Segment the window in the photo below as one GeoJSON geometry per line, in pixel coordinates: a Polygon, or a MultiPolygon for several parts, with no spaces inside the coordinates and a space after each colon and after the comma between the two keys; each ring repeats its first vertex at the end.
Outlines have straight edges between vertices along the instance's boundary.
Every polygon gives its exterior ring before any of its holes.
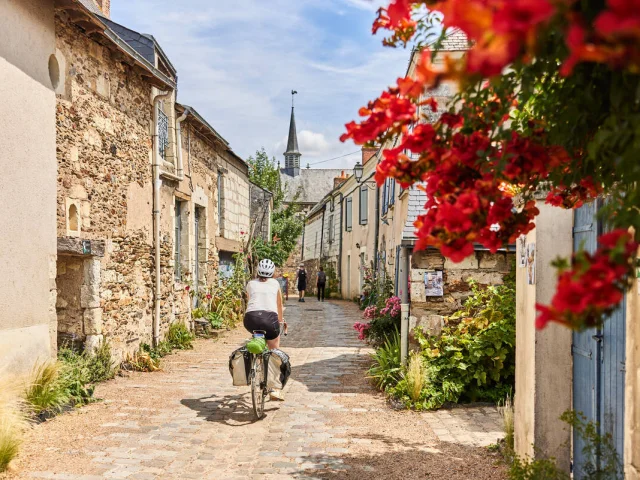
{"type": "Polygon", "coordinates": [[[329,243],[333,243],[335,236],[334,216],[333,214],[329,216],[329,222],[328,239],[329,243]]]}
{"type": "Polygon", "coordinates": [[[175,201],[175,230],[174,253],[174,276],[176,281],[181,281],[181,250],[182,228],[182,220],[181,203],[177,198],[175,201]]]}
{"type": "Polygon", "coordinates": [[[383,188],[382,201],[382,215],[386,214],[389,209],[395,202],[395,190],[396,184],[395,179],[391,178],[386,178],[383,188]]]}
{"type": "Polygon", "coordinates": [[[168,131],[169,121],[167,116],[162,109],[161,104],[157,106],[158,110],[158,147],[160,156],[163,160],[167,160],[168,147],[169,143],[169,135],[168,131]]]}
{"type": "Polygon", "coordinates": [[[386,179],[383,185],[383,190],[381,198],[382,202],[382,214],[384,215],[388,212],[387,192],[388,183],[386,179]]]}
{"type": "Polygon", "coordinates": [[[223,213],[224,191],[224,181],[222,172],[218,172],[217,183],[217,205],[218,221],[218,225],[220,236],[224,235],[223,234],[223,213]]]}
{"type": "Polygon", "coordinates": [[[352,198],[350,197],[346,199],[345,225],[346,232],[347,231],[351,231],[352,229],[352,198]]]}
{"type": "Polygon", "coordinates": [[[359,225],[363,225],[367,224],[368,220],[368,187],[362,186],[360,189],[359,215],[359,225]]]}
{"type": "Polygon", "coordinates": [[[68,211],[68,226],[69,230],[77,232],[81,229],[79,227],[80,225],[78,207],[74,204],[70,204],[68,211]]]}

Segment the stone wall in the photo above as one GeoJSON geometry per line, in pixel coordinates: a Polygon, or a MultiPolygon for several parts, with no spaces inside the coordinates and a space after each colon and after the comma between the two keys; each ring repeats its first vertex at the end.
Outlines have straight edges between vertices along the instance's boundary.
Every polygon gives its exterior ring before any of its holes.
{"type": "Polygon", "coordinates": [[[478,251],[460,263],[455,263],[443,257],[439,251],[430,249],[412,253],[411,262],[410,285],[411,308],[410,332],[417,326],[434,334],[439,334],[443,325],[443,318],[452,314],[461,309],[471,290],[467,280],[475,280],[481,285],[497,285],[502,284],[505,275],[514,269],[515,253],[499,253],[493,254],[483,251],[478,251]],[[425,292],[424,273],[435,270],[443,270],[443,297],[427,297],[425,292]]]}
{"type": "MultiPolygon", "coordinates": [[[[105,255],[99,261],[100,280],[92,289],[102,311],[101,325],[118,357],[136,351],[141,343],[151,343],[153,308],[153,229],[152,206],[152,140],[151,133],[153,114],[151,102],[152,87],[129,66],[116,59],[108,49],[89,39],[76,27],[61,17],[56,17],[56,37],[58,52],[62,56],[64,68],[61,74],[64,87],[58,96],[57,109],[58,200],[57,211],[58,237],[74,237],[106,241],[105,255]]],[[[162,282],[161,299],[163,332],[174,319],[176,296],[173,290],[173,273],[170,268],[173,255],[173,238],[169,230],[162,231],[162,282]]],[[[59,271],[59,284],[65,284],[63,271],[68,265],[61,261],[59,271]]],[[[166,205],[160,215],[169,217],[172,205],[166,205]]]]}

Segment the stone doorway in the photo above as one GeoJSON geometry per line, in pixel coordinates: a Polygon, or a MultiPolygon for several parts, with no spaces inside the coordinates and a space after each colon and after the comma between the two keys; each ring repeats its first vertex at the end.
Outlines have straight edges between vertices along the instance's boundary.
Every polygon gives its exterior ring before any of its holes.
{"type": "Polygon", "coordinates": [[[57,294],[56,311],[58,323],[57,334],[58,346],[66,345],[76,348],[83,348],[87,350],[92,350],[101,344],[103,339],[102,311],[100,299],[101,266],[100,259],[104,254],[104,242],[83,240],[75,238],[65,237],[58,239],[58,253],[56,282],[57,294]]]}

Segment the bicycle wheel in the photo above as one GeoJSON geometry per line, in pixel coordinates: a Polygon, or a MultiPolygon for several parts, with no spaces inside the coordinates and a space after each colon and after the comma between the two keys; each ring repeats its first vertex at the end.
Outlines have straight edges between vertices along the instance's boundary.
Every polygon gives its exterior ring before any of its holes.
{"type": "Polygon", "coordinates": [[[251,384],[252,401],[254,414],[257,420],[261,419],[264,415],[265,392],[264,383],[265,374],[264,369],[264,361],[262,355],[253,355],[252,367],[251,384]]]}

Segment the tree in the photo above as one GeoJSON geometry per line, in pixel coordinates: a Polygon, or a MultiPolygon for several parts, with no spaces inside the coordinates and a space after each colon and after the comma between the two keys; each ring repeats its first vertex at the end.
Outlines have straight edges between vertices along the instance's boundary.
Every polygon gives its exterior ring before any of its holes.
{"type": "Polygon", "coordinates": [[[248,158],[250,181],[269,191],[273,194],[273,209],[271,217],[272,233],[272,238],[266,242],[261,238],[255,238],[251,243],[254,263],[263,258],[269,258],[278,266],[282,266],[296,246],[297,240],[303,232],[303,222],[299,215],[299,207],[296,202],[297,196],[294,196],[294,201],[286,205],[284,203],[286,193],[281,184],[275,158],[270,159],[263,148],[256,152],[256,156],[248,158]]]}
{"type": "Polygon", "coordinates": [[[557,291],[549,306],[539,305],[538,328],[552,321],[575,328],[597,325],[619,304],[635,272],[638,234],[640,226],[639,192],[640,168],[640,12],[631,1],[599,0],[566,1],[534,0],[393,0],[388,7],[380,9],[372,31],[391,30],[386,46],[414,44],[418,57],[414,76],[398,79],[398,83],[359,111],[363,120],[349,123],[342,140],[351,139],[360,144],[372,140],[381,145],[398,137],[398,145],[385,149],[375,177],[379,184],[390,176],[406,187],[417,182],[425,183],[428,196],[425,213],[416,220],[419,247],[436,246],[451,260],[460,261],[472,252],[477,241],[493,252],[534,228],[533,219],[538,213],[533,195],[545,190],[549,204],[572,209],[601,196],[609,198],[599,215],[606,220],[608,232],[599,238],[599,247],[593,255],[582,251],[556,263],[560,273],[557,291]],[[445,69],[436,69],[432,63],[442,40],[454,28],[463,30],[473,46],[462,59],[445,58],[445,69]],[[461,89],[452,104],[440,108],[428,92],[445,80],[457,81],[461,89]],[[433,124],[427,123],[426,109],[445,111],[433,124]],[[429,41],[435,30],[442,32],[434,43],[429,41]],[[417,160],[405,154],[409,150],[417,160]]]}

